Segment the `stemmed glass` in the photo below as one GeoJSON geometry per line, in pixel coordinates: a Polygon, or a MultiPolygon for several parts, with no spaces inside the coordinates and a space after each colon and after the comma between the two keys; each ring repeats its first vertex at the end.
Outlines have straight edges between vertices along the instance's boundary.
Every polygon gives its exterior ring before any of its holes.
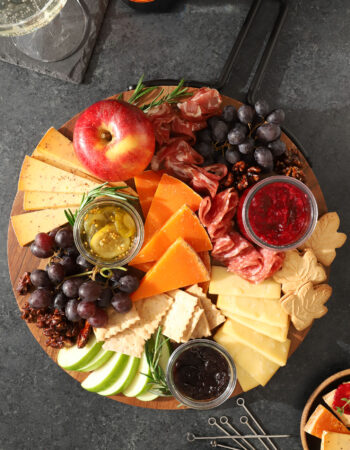
{"type": "Polygon", "coordinates": [[[83,0],[0,0],[0,36],[11,36],[14,44],[20,51],[34,59],[46,62],[60,61],[70,56],[77,51],[86,39],[89,26],[89,14],[83,0]]]}

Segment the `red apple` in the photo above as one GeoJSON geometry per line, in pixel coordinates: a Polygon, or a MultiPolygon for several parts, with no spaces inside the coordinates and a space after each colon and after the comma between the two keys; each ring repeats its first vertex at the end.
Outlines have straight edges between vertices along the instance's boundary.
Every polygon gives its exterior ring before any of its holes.
{"type": "Polygon", "coordinates": [[[73,142],[75,151],[78,158],[87,169],[100,179],[108,181],[120,181],[129,179],[139,174],[148,166],[155,151],[155,137],[152,124],[140,109],[123,101],[113,100],[103,100],[92,105],[84,111],[78,119],[74,129],[73,142]]]}

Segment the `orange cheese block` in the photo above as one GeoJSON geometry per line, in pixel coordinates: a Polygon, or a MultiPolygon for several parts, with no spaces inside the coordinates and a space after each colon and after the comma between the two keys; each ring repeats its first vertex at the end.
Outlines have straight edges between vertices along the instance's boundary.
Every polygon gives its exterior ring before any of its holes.
{"type": "Polygon", "coordinates": [[[144,172],[138,176],[134,177],[135,184],[142,210],[144,218],[146,218],[161,177],[163,173],[150,170],[144,172]]]}
{"type": "Polygon", "coordinates": [[[323,405],[318,405],[318,406],[310,417],[304,428],[304,431],[312,435],[321,439],[323,431],[337,432],[339,433],[350,434],[350,431],[329,411],[323,405]]]}
{"type": "Polygon", "coordinates": [[[149,241],[149,242],[145,244],[137,256],[132,261],[130,265],[153,261],[157,261],[167,249],[178,237],[182,237],[187,243],[191,245],[196,252],[200,252],[210,250],[212,249],[212,245],[208,235],[195,213],[186,205],[183,205],[179,210],[172,215],[159,231],[157,231],[149,241]]]}
{"type": "Polygon", "coordinates": [[[181,181],[166,174],[163,174],[159,183],[150,208],[145,223],[145,235],[144,242],[147,243],[150,239],[165,223],[177,210],[185,204],[193,211],[197,211],[202,200],[201,196],[194,192],[191,188],[181,181]]]}
{"type": "MultiPolygon", "coordinates": [[[[32,156],[37,159],[58,168],[90,180],[102,182],[104,180],[99,180],[81,164],[76,155],[74,150],[73,143],[61,133],[54,128],[52,126],[46,133],[41,140],[34,151],[32,156]]],[[[126,186],[125,182],[113,182],[109,185],[116,186],[126,186]]],[[[136,193],[133,189],[129,188],[125,191],[135,195],[136,193]]]]}
{"type": "MultiPolygon", "coordinates": [[[[146,273],[147,272],[155,265],[155,262],[151,261],[153,262],[149,262],[138,264],[132,264],[132,268],[133,266],[134,268],[142,271],[146,273]]],[[[131,265],[130,262],[129,265],[131,265]]]]}
{"type": "Polygon", "coordinates": [[[178,238],[168,249],[157,262],[145,275],[142,279],[139,287],[131,296],[133,301],[138,300],[179,288],[195,284],[209,280],[210,276],[208,271],[200,258],[190,245],[185,242],[182,238],[178,238]]]}

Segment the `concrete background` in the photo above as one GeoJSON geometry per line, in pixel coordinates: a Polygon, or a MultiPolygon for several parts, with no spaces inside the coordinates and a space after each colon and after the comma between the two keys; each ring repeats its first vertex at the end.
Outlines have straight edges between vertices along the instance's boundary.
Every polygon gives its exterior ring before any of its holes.
{"type": "MultiPolygon", "coordinates": [[[[6,244],[9,213],[16,190],[18,174],[24,155],[31,153],[40,138],[50,126],[58,127],[79,111],[93,102],[124,89],[144,72],[146,79],[169,77],[204,80],[217,78],[249,6],[244,0],[199,0],[179,1],[171,14],[153,15],[137,14],[119,1],[111,0],[100,36],[89,67],[84,84],[77,86],[59,81],[5,64],[0,64],[0,100],[1,104],[0,175],[0,241],[0,450],[32,449],[123,449],[127,450],[158,449],[199,449],[210,448],[208,443],[188,444],[185,439],[185,432],[190,431],[203,435],[213,432],[207,424],[208,417],[226,414],[237,423],[239,412],[233,399],[214,412],[178,411],[155,411],[130,407],[83,391],[79,385],[50,360],[38,345],[21,319],[10,285],[7,268],[6,244]]],[[[348,86],[350,45],[350,6],[347,0],[292,0],[290,10],[260,92],[274,106],[281,106],[287,113],[286,125],[303,143],[312,161],[315,172],[323,189],[329,209],[339,212],[342,231],[348,232],[350,227],[350,209],[348,197],[350,190],[350,126],[350,91],[348,86]]],[[[299,421],[303,407],[309,395],[323,379],[340,370],[350,367],[349,284],[349,244],[337,253],[330,280],[334,290],[327,317],[317,321],[303,344],[265,388],[258,388],[246,394],[245,400],[270,433],[292,433],[293,439],[279,442],[279,448],[286,450],[300,450],[299,421]]],[[[261,26],[257,24],[234,69],[230,83],[225,89],[228,94],[242,98],[247,89],[249,73],[259,52],[259,45],[266,37],[261,26]]],[[[274,8],[260,15],[260,24],[268,24],[274,8]]]]}

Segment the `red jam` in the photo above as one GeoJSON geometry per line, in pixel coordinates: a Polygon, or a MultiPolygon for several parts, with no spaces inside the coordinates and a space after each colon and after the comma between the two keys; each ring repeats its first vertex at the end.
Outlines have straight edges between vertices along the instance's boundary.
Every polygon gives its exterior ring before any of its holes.
{"type": "Polygon", "coordinates": [[[299,188],[293,184],[281,181],[278,181],[269,183],[257,190],[250,202],[248,213],[248,219],[252,231],[259,239],[267,244],[280,247],[284,246],[291,245],[301,239],[305,234],[309,226],[311,219],[311,209],[308,195],[299,188]]]}
{"type": "Polygon", "coordinates": [[[346,383],[339,385],[335,393],[332,406],[334,410],[337,410],[337,408],[344,408],[344,414],[350,415],[350,404],[346,401],[350,401],[350,383],[346,383]]]}

